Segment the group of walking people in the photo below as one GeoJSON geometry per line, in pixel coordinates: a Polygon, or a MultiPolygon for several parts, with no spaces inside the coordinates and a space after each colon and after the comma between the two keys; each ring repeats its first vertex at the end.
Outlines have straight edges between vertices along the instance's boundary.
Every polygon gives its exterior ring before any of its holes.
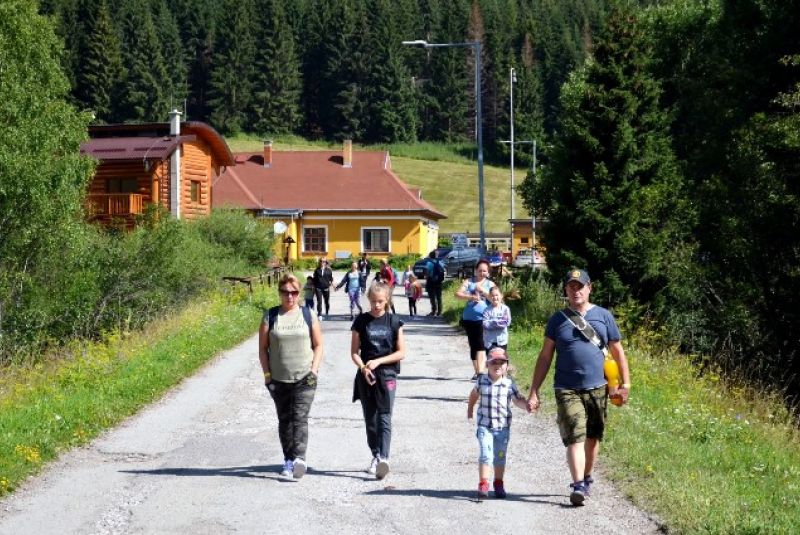
{"type": "MultiPolygon", "coordinates": [[[[592,474],[604,434],[609,394],[603,368],[606,353],[617,362],[623,383],[615,394],[626,404],[630,390],[630,374],[619,331],[611,312],[590,302],[592,283],[586,270],[569,270],[564,282],[568,307],[552,315],[545,328],[544,343],[535,365],[530,394],[526,399],[508,373],[509,359],[507,351],[512,313],[503,301],[502,289],[491,280],[489,262],[482,259],[475,268],[475,276],[460,283],[454,296],[466,302],[461,323],[467,334],[475,381],[467,402],[467,418],[477,415],[478,463],[479,472],[478,497],[488,497],[491,474],[495,498],[506,498],[504,479],[512,417],[512,406],[534,413],[541,407],[540,389],[555,359],[554,385],[558,427],[565,450],[571,478],[569,500],[574,505],[583,505],[594,481],[592,474]]],[[[283,475],[297,479],[304,475],[308,430],[308,415],[324,350],[318,315],[311,308],[299,306],[300,281],[292,274],[286,274],[279,283],[281,305],[265,312],[259,336],[259,355],[267,388],[275,403],[284,458],[283,475]]],[[[371,459],[368,471],[380,480],[388,475],[393,412],[400,362],[406,357],[402,322],[394,312],[391,300],[394,274],[385,273],[366,290],[370,306],[365,313],[356,298],[363,289],[360,263],[355,263],[336,288],[347,286],[351,313],[351,359],[357,368],[353,389],[353,401],[361,401],[371,459]]],[[[440,316],[441,308],[431,309],[440,316]]]]}
{"type": "MultiPolygon", "coordinates": [[[[290,272],[279,279],[278,288],[281,304],[264,312],[259,332],[259,358],[266,386],[275,404],[279,424],[278,428],[284,459],[281,476],[297,479],[302,478],[307,468],[308,416],[316,390],[319,368],[323,358],[324,347],[318,314],[309,306],[300,306],[301,281],[290,272]]],[[[382,480],[389,472],[389,459],[392,430],[391,422],[400,362],[405,356],[405,346],[402,328],[404,323],[394,314],[390,314],[391,288],[386,282],[374,281],[366,292],[370,307],[366,313],[358,305],[359,313],[351,326],[351,359],[358,369],[354,380],[353,400],[361,403],[371,457],[368,472],[382,480]]],[[[354,262],[353,267],[338,286],[348,285],[352,315],[354,299],[351,294],[360,292],[357,266],[354,262]]]]}
{"type": "Polygon", "coordinates": [[[555,357],[556,361],[554,383],[558,428],[564,445],[571,478],[569,499],[574,506],[583,505],[594,482],[592,474],[605,430],[609,392],[609,386],[604,375],[605,358],[612,358],[617,364],[623,384],[612,392],[623,404],[627,403],[631,385],[629,368],[621,342],[621,335],[611,312],[590,302],[591,280],[587,272],[580,269],[571,269],[563,280],[568,306],[550,317],[545,328],[543,345],[536,362],[529,396],[525,400],[513,379],[507,376],[509,359],[507,354],[508,328],[511,322],[510,310],[503,303],[503,293],[489,277],[490,266],[487,260],[481,260],[476,267],[475,276],[462,282],[455,294],[457,298],[467,301],[461,323],[467,334],[476,381],[468,402],[468,418],[473,418],[474,406],[478,406],[477,436],[480,448],[478,496],[487,498],[492,465],[494,473],[493,487],[496,498],[506,497],[503,479],[507,457],[513,404],[530,412],[535,412],[541,407],[540,390],[555,357]]]}

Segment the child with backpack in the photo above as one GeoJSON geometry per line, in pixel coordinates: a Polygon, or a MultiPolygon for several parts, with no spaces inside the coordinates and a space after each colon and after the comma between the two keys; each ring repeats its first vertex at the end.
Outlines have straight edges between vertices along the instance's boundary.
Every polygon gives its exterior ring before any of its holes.
{"type": "Polygon", "coordinates": [[[412,273],[407,276],[405,284],[405,294],[408,299],[409,307],[409,315],[412,317],[417,314],[416,302],[421,298],[422,292],[422,286],[413,273],[412,273]]]}
{"type": "Polygon", "coordinates": [[[304,294],[305,306],[310,309],[314,309],[314,301],[315,289],[312,276],[307,276],[306,283],[303,289],[304,294]]]}

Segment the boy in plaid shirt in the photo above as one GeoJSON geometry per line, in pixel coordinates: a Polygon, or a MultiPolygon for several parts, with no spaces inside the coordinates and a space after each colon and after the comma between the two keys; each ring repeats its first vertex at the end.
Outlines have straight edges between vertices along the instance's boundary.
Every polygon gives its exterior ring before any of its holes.
{"type": "Polygon", "coordinates": [[[472,419],[476,402],[478,406],[477,436],[480,448],[479,465],[479,473],[480,481],[478,491],[479,498],[488,497],[489,491],[488,480],[491,472],[490,461],[494,466],[494,492],[496,498],[506,498],[506,493],[503,482],[512,415],[511,404],[528,411],[527,400],[519,391],[514,380],[506,376],[508,367],[508,358],[504,348],[495,347],[490,350],[487,363],[488,373],[479,375],[476,380],[475,387],[470,394],[468,405],[468,419],[472,419]]]}

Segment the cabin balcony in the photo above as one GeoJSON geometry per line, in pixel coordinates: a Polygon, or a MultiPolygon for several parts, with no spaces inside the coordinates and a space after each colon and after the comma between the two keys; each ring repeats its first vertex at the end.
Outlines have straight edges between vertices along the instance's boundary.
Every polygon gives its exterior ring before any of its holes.
{"type": "Polygon", "coordinates": [[[92,194],[88,196],[88,215],[92,218],[104,219],[117,217],[124,218],[128,218],[143,213],[144,201],[144,195],[127,193],[120,193],[118,194],[92,194]]]}

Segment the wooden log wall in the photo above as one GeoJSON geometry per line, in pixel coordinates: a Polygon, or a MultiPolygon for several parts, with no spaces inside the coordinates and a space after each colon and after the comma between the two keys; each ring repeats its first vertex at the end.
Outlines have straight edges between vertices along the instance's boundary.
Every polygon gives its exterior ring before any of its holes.
{"type": "Polygon", "coordinates": [[[183,219],[191,220],[209,216],[211,211],[211,183],[213,171],[210,147],[199,138],[196,142],[183,144],[182,173],[182,189],[181,194],[182,202],[181,211],[183,219]],[[197,182],[199,187],[197,202],[193,202],[191,197],[192,181],[197,182]]]}

